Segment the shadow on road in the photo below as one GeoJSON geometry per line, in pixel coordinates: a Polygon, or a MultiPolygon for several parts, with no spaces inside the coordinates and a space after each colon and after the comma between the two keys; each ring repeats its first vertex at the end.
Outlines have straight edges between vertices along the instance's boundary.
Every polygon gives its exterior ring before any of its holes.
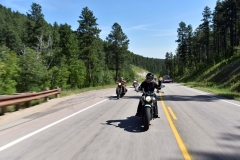
{"type": "Polygon", "coordinates": [[[117,98],[117,96],[113,96],[108,99],[113,100],[128,99],[138,99],[142,96],[123,96],[122,98],[118,99],[117,98]]]}
{"type": "Polygon", "coordinates": [[[142,125],[142,119],[138,117],[132,116],[131,117],[127,117],[127,119],[111,120],[106,121],[107,126],[108,125],[111,125],[116,127],[124,129],[125,131],[132,132],[136,132],[134,133],[140,132],[144,132],[144,129],[142,125]],[[115,124],[116,123],[118,124],[115,124]]]}
{"type": "Polygon", "coordinates": [[[240,155],[235,154],[231,154],[217,153],[211,152],[213,153],[209,152],[200,152],[202,151],[195,152],[191,152],[190,150],[190,153],[194,155],[194,159],[199,160],[239,160],[240,155]]]}
{"type": "MultiPolygon", "coordinates": [[[[195,151],[190,149],[190,154],[194,156],[194,159],[214,160],[240,160],[240,132],[238,131],[232,134],[232,130],[228,130],[230,131],[227,133],[221,133],[218,140],[215,142],[218,143],[218,148],[221,148],[221,151],[214,151],[216,152],[210,151],[195,151]]],[[[234,127],[238,130],[240,129],[240,126],[236,126],[234,127]]],[[[215,138],[217,138],[216,136],[215,138]]]]}
{"type": "Polygon", "coordinates": [[[130,96],[124,95],[126,96],[122,97],[122,99],[140,99],[141,95],[137,96],[130,96]]]}
{"type": "Polygon", "coordinates": [[[210,96],[204,95],[189,96],[177,95],[162,95],[163,100],[166,101],[195,101],[212,102],[217,100],[219,99],[210,96]]]}

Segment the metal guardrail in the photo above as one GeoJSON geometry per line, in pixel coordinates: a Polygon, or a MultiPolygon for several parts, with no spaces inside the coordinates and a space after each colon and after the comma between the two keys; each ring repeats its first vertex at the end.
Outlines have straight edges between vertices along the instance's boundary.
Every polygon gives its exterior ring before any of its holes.
{"type": "Polygon", "coordinates": [[[37,100],[43,98],[47,101],[49,96],[54,95],[55,95],[55,98],[58,98],[60,93],[61,93],[61,89],[59,88],[56,89],[43,91],[41,92],[31,93],[27,93],[15,95],[1,96],[0,99],[0,107],[2,111],[1,110],[0,115],[4,115],[7,110],[7,106],[14,105],[15,105],[15,110],[17,111],[19,109],[20,103],[26,102],[26,107],[30,107],[31,101],[33,100],[37,100]]]}

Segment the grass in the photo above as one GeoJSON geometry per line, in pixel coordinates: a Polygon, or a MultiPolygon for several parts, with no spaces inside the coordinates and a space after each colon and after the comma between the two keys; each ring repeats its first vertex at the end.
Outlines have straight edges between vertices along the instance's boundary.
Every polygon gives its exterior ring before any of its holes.
{"type": "Polygon", "coordinates": [[[233,56],[230,58],[222,61],[218,63],[213,66],[210,65],[201,67],[199,69],[192,73],[187,74],[180,78],[179,77],[179,82],[182,82],[183,85],[189,86],[195,88],[221,96],[233,99],[240,101],[240,56],[233,56]]]}
{"type": "Polygon", "coordinates": [[[228,98],[240,101],[240,93],[238,92],[234,92],[229,89],[231,88],[224,88],[216,86],[212,84],[207,84],[203,82],[202,83],[196,82],[188,82],[186,83],[180,83],[182,84],[186,86],[187,86],[201,90],[209,93],[213,93],[213,94],[228,98]]]}
{"type": "Polygon", "coordinates": [[[111,88],[115,88],[116,86],[116,84],[109,84],[111,85],[99,86],[95,87],[91,87],[79,89],[69,90],[65,90],[61,91],[60,97],[68,96],[71,95],[80,93],[89,91],[94,90],[104,89],[111,88]]]}
{"type": "Polygon", "coordinates": [[[137,66],[133,65],[131,65],[132,69],[136,74],[136,78],[139,80],[145,79],[145,75],[145,74],[144,75],[144,76],[140,75],[143,73],[147,73],[148,73],[148,71],[137,66]]]}
{"type": "Polygon", "coordinates": [[[134,70],[134,72],[138,73],[147,72],[148,72],[148,71],[137,66],[133,65],[131,65],[133,70],[134,70]]]}

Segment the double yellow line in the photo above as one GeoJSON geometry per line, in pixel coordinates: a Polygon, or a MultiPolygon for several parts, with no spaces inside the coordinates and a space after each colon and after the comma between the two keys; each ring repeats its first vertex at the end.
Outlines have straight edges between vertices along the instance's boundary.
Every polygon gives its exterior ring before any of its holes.
{"type": "MultiPolygon", "coordinates": [[[[168,120],[170,126],[175,137],[180,149],[185,160],[191,160],[191,158],[181,138],[171,118],[169,114],[166,106],[163,100],[161,92],[159,95],[160,97],[162,106],[168,120]]],[[[174,119],[176,120],[177,119],[175,115],[171,109],[172,108],[168,107],[169,111],[173,118],[174,119]]]]}

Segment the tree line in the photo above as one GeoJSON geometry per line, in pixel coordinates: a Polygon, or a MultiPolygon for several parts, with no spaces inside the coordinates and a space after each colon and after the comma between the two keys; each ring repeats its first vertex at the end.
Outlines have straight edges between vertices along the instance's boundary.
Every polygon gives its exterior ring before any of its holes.
{"type": "Polygon", "coordinates": [[[114,83],[120,76],[131,81],[136,76],[130,64],[139,66],[155,73],[164,70],[164,60],[145,57],[135,54],[127,49],[130,41],[119,24],[114,22],[111,32],[104,41],[99,36],[101,31],[98,27],[97,19],[88,7],[83,8],[78,20],[79,26],[77,30],[73,31],[70,25],[66,24],[59,24],[55,21],[53,25],[45,21],[41,6],[36,3],[32,3],[31,8],[26,15],[0,5],[0,85],[0,94],[11,94],[17,92],[38,91],[42,90],[46,87],[52,88],[57,87],[64,89],[71,89],[110,84],[114,83]]]}
{"type": "Polygon", "coordinates": [[[184,22],[180,22],[177,31],[178,35],[178,39],[176,41],[178,45],[175,56],[173,53],[169,52],[166,53],[165,58],[166,70],[173,76],[177,77],[192,73],[197,70],[201,69],[207,66],[211,66],[223,60],[239,54],[240,48],[239,49],[240,41],[240,0],[217,0],[216,5],[213,11],[207,6],[204,9],[202,13],[203,17],[201,21],[203,22],[193,31],[192,26],[188,25],[184,22]]]}

